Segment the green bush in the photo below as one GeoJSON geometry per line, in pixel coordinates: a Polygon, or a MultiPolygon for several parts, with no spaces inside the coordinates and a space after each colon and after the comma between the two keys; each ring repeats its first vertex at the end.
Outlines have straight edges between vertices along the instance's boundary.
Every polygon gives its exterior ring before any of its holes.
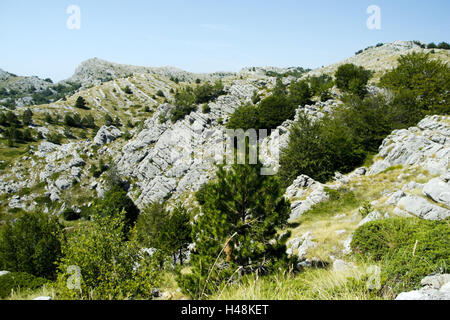
{"type": "Polygon", "coordinates": [[[359,257],[382,263],[382,282],[383,290],[391,290],[395,293],[411,290],[420,287],[420,281],[423,277],[435,273],[446,273],[450,264],[449,248],[450,244],[450,235],[449,220],[439,221],[429,221],[416,218],[394,218],[370,222],[360,227],[355,231],[351,245],[353,252],[359,257]]]}
{"type": "Polygon", "coordinates": [[[399,58],[397,67],[383,76],[380,81],[380,85],[395,92],[403,91],[408,92],[416,99],[416,103],[424,113],[431,114],[448,114],[450,111],[450,66],[445,62],[431,59],[429,54],[415,52],[403,56],[399,58]]]}
{"type": "Polygon", "coordinates": [[[32,120],[33,115],[32,111],[28,108],[27,108],[22,115],[22,121],[24,125],[28,125],[32,124],[33,118],[32,120]]]}
{"type": "Polygon", "coordinates": [[[124,89],[124,91],[125,93],[130,95],[134,93],[133,92],[129,86],[127,85],[124,89]]]}
{"type": "Polygon", "coordinates": [[[77,220],[81,218],[81,214],[76,212],[75,211],[75,210],[71,208],[68,208],[64,210],[62,214],[64,219],[67,221],[72,221],[77,220]]]}
{"type": "Polygon", "coordinates": [[[61,251],[60,246],[60,238],[62,229],[56,218],[42,213],[23,213],[18,217],[16,222],[9,222],[3,226],[0,235],[0,268],[11,271],[26,272],[38,276],[49,278],[54,278],[56,268],[55,263],[60,256],[61,251]]]}
{"type": "Polygon", "coordinates": [[[297,106],[286,95],[280,94],[275,94],[262,100],[258,106],[259,120],[259,128],[264,129],[275,129],[288,119],[293,119],[295,115],[295,110],[297,106]]]}
{"type": "Polygon", "coordinates": [[[174,266],[179,260],[181,266],[183,265],[184,253],[192,240],[191,236],[192,228],[189,215],[185,208],[180,205],[178,205],[169,215],[165,223],[160,226],[160,231],[158,235],[158,241],[157,248],[167,255],[172,256],[174,266]]]}
{"type": "Polygon", "coordinates": [[[289,97],[292,103],[296,106],[302,106],[309,103],[312,96],[312,92],[309,85],[308,81],[304,80],[293,82],[290,84],[289,91],[290,95],[289,97]]]}
{"type": "Polygon", "coordinates": [[[366,93],[366,86],[371,76],[371,71],[367,70],[362,67],[351,64],[345,64],[340,66],[337,70],[335,74],[336,82],[336,86],[343,91],[358,95],[358,96],[363,97],[366,93]]]}
{"type": "Polygon", "coordinates": [[[211,108],[210,108],[209,104],[205,103],[202,107],[202,111],[205,115],[206,114],[211,112],[211,108]]]}
{"type": "Polygon", "coordinates": [[[227,280],[232,281],[233,276],[240,274],[257,273],[261,275],[270,273],[281,265],[287,267],[288,260],[286,255],[285,238],[277,236],[277,230],[286,226],[290,211],[290,204],[283,196],[283,191],[277,178],[272,176],[265,176],[260,174],[261,165],[235,165],[228,171],[221,166],[217,172],[218,181],[208,185],[203,200],[202,213],[194,223],[192,237],[195,241],[195,251],[191,253],[191,268],[190,273],[180,275],[178,279],[179,284],[184,292],[195,298],[204,298],[215,291],[227,280]]]}
{"type": "Polygon", "coordinates": [[[81,96],[79,96],[76,101],[75,106],[76,108],[88,110],[89,108],[87,106],[86,100],[81,96]]]}
{"type": "Polygon", "coordinates": [[[158,236],[160,233],[163,224],[167,223],[168,217],[168,213],[164,208],[163,203],[159,202],[155,202],[145,207],[139,215],[136,223],[134,236],[140,245],[145,248],[156,248],[158,245],[158,236]]]}
{"type": "Polygon", "coordinates": [[[35,290],[41,287],[49,281],[40,277],[36,277],[30,274],[23,272],[11,272],[5,275],[0,276],[0,299],[4,299],[8,297],[13,291],[24,290],[35,290]]]}
{"type": "Polygon", "coordinates": [[[202,85],[198,86],[194,89],[194,94],[196,98],[196,103],[199,104],[203,103],[207,103],[214,100],[221,95],[225,94],[224,90],[224,86],[221,80],[217,80],[213,85],[209,83],[206,83],[202,85]]]}
{"type": "Polygon", "coordinates": [[[299,121],[291,128],[287,147],[281,151],[280,162],[280,169],[279,174],[282,180],[284,187],[290,185],[296,177],[302,174],[307,175],[316,180],[322,182],[326,182],[334,175],[335,171],[348,172],[362,163],[365,157],[365,152],[358,143],[351,131],[339,118],[326,117],[320,121],[313,121],[307,116],[302,114],[299,118],[299,121]]]}
{"type": "Polygon", "coordinates": [[[138,217],[140,210],[136,206],[132,200],[128,197],[127,192],[118,186],[115,186],[105,192],[103,199],[98,199],[93,209],[97,213],[102,216],[112,216],[119,215],[123,210],[125,214],[125,221],[124,219],[125,226],[124,231],[127,232],[133,227],[138,217]]]}
{"type": "Polygon", "coordinates": [[[73,235],[63,246],[63,256],[58,267],[58,277],[55,285],[60,299],[124,299],[138,298],[151,299],[153,289],[157,283],[159,276],[159,271],[155,260],[147,255],[143,254],[135,242],[126,240],[124,236],[125,218],[123,212],[113,216],[107,216],[93,215],[92,225],[88,228],[73,235]],[[77,266],[81,274],[80,287],[69,288],[66,283],[75,277],[73,266],[77,266]]]}
{"type": "Polygon", "coordinates": [[[246,104],[237,108],[230,118],[226,126],[229,129],[241,129],[245,130],[252,129],[256,129],[260,128],[259,115],[258,108],[255,106],[250,104],[246,104]]]}

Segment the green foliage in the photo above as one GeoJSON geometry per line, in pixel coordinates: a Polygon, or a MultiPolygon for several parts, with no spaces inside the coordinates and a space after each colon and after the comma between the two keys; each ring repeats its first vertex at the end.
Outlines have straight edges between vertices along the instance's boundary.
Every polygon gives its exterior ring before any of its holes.
{"type": "Polygon", "coordinates": [[[124,220],[124,231],[127,232],[133,227],[138,217],[140,211],[139,210],[134,203],[128,196],[126,191],[121,188],[115,185],[114,187],[106,191],[104,195],[103,199],[98,199],[93,210],[97,212],[98,215],[107,216],[112,216],[119,215],[123,211],[125,215],[124,220]]]}
{"type": "MultiPolygon", "coordinates": [[[[299,78],[306,73],[312,70],[310,69],[305,69],[301,67],[295,67],[288,71],[283,73],[279,73],[274,71],[267,71],[265,72],[266,76],[273,77],[282,78],[290,76],[292,76],[296,78],[299,78]]],[[[253,71],[257,71],[255,67],[253,71]]]]}
{"type": "Polygon", "coordinates": [[[273,95],[268,97],[261,101],[258,107],[259,119],[259,128],[268,129],[275,129],[285,121],[288,119],[292,119],[295,115],[295,111],[296,107],[290,99],[285,95],[273,95]]]}
{"type": "Polygon", "coordinates": [[[183,264],[183,256],[191,240],[191,236],[192,228],[190,222],[190,217],[185,208],[180,205],[178,205],[172,212],[166,221],[160,227],[158,238],[157,248],[166,254],[172,256],[174,265],[177,263],[177,257],[181,265],[183,264]]]}
{"type": "Polygon", "coordinates": [[[206,103],[207,103],[214,100],[219,96],[224,94],[224,86],[221,80],[217,80],[213,85],[209,83],[206,83],[202,85],[197,86],[194,90],[195,100],[197,104],[206,103]]]}
{"type": "Polygon", "coordinates": [[[260,174],[261,165],[235,165],[227,171],[221,166],[217,172],[217,182],[211,182],[205,190],[201,214],[194,223],[192,237],[195,242],[195,251],[191,255],[191,273],[178,276],[179,284],[184,292],[195,298],[203,298],[217,290],[220,285],[237,275],[255,272],[266,274],[274,270],[277,266],[287,262],[285,240],[277,235],[277,230],[286,226],[290,211],[290,204],[285,199],[277,178],[272,176],[265,176],[260,174]]]}
{"type": "Polygon", "coordinates": [[[359,210],[360,215],[364,218],[373,211],[373,206],[369,203],[371,202],[365,201],[359,209],[358,212],[359,210]]]}
{"type": "Polygon", "coordinates": [[[339,66],[335,74],[336,82],[337,87],[345,92],[351,93],[363,97],[366,93],[366,86],[371,76],[371,71],[367,70],[360,66],[357,66],[353,64],[346,64],[339,66]]]}
{"type": "Polygon", "coordinates": [[[197,109],[196,104],[205,104],[216,99],[220,95],[224,94],[224,88],[223,83],[219,80],[214,83],[214,85],[207,83],[198,86],[194,88],[190,87],[183,88],[183,89],[175,93],[175,108],[171,110],[170,114],[170,118],[173,123],[177,121],[186,118],[184,117],[197,109]]]}
{"type": "Polygon", "coordinates": [[[12,126],[20,127],[22,125],[20,121],[15,113],[11,111],[7,111],[6,113],[0,112],[0,125],[7,127],[12,126]]]}
{"type": "Polygon", "coordinates": [[[401,91],[406,92],[415,97],[421,110],[428,114],[448,114],[450,111],[450,68],[447,63],[431,59],[429,54],[415,52],[403,56],[399,58],[397,68],[385,74],[380,81],[381,85],[395,92],[401,91]]]}
{"type": "Polygon", "coordinates": [[[244,104],[236,109],[230,118],[229,122],[227,124],[227,129],[241,129],[245,130],[252,129],[257,129],[261,127],[259,119],[259,111],[257,107],[253,105],[249,104],[244,104]]]}
{"type": "Polygon", "coordinates": [[[211,112],[211,108],[210,108],[209,104],[205,103],[202,107],[202,112],[206,114],[210,113],[211,112]]]}
{"type": "Polygon", "coordinates": [[[326,101],[332,98],[330,91],[334,84],[333,80],[332,79],[329,75],[325,74],[324,74],[320,76],[313,76],[308,79],[310,86],[312,95],[320,97],[322,102],[326,101]]]}
{"type": "Polygon", "coordinates": [[[325,182],[333,176],[335,171],[346,172],[350,171],[356,166],[361,164],[365,157],[364,152],[358,144],[349,127],[345,126],[339,118],[326,117],[322,120],[313,121],[305,115],[301,115],[298,122],[291,128],[288,145],[282,152],[280,158],[280,170],[279,174],[285,186],[290,184],[298,175],[305,174],[318,181],[325,182]]]}
{"type": "Polygon", "coordinates": [[[126,299],[137,298],[152,299],[152,290],[157,283],[159,276],[157,266],[153,259],[141,253],[136,243],[132,241],[126,241],[124,234],[126,226],[124,212],[113,216],[94,215],[91,228],[83,230],[73,235],[62,247],[63,256],[58,267],[57,291],[62,299],[126,299]],[[67,283],[77,284],[72,280],[75,276],[75,270],[71,270],[70,266],[77,266],[81,274],[80,288],[68,288],[67,283]]]}
{"type": "Polygon", "coordinates": [[[391,290],[395,293],[417,289],[420,285],[420,280],[425,276],[435,273],[446,273],[450,264],[449,247],[450,231],[448,219],[443,221],[430,221],[413,218],[394,218],[370,222],[360,227],[355,231],[351,245],[353,252],[360,257],[382,262],[382,282],[383,290],[391,290]]]}
{"type": "Polygon", "coordinates": [[[30,274],[23,272],[11,272],[5,275],[0,276],[0,299],[4,299],[11,295],[11,291],[16,291],[28,289],[29,290],[34,290],[39,288],[46,284],[48,280],[40,277],[36,277],[30,274]]]}
{"type": "Polygon", "coordinates": [[[97,166],[95,163],[91,165],[90,169],[89,170],[93,176],[93,177],[97,178],[99,177],[110,168],[105,164],[103,159],[101,158],[100,158],[97,166]]]}
{"type": "Polygon", "coordinates": [[[5,137],[7,140],[9,148],[14,146],[16,142],[20,142],[23,141],[23,135],[22,131],[15,127],[17,126],[13,125],[12,125],[6,129],[5,132],[5,137]]]}
{"type": "Polygon", "coordinates": [[[312,98],[312,94],[308,81],[304,80],[301,81],[293,82],[292,82],[289,87],[290,97],[291,102],[297,106],[302,106],[310,102],[311,96],[312,98]]]}
{"type": "Polygon", "coordinates": [[[441,49],[450,50],[450,44],[449,44],[446,42],[443,42],[439,43],[437,47],[439,48],[437,49],[441,49]]]}
{"type": "Polygon", "coordinates": [[[22,116],[22,121],[24,125],[28,125],[32,124],[33,118],[32,120],[33,114],[32,112],[28,107],[24,112],[22,116]]]}
{"type": "Polygon", "coordinates": [[[176,92],[175,97],[175,108],[171,110],[170,114],[170,118],[173,123],[177,121],[185,118],[185,116],[196,110],[195,101],[195,96],[189,86],[188,88],[176,92]]]}
{"type": "Polygon", "coordinates": [[[38,276],[49,278],[54,278],[56,267],[55,263],[60,256],[61,251],[60,244],[61,227],[56,218],[42,213],[29,213],[25,212],[18,217],[16,222],[9,222],[3,226],[0,235],[0,265],[2,269],[11,271],[26,272],[38,276]]]}
{"type": "Polygon", "coordinates": [[[82,96],[79,96],[76,101],[75,106],[76,108],[83,109],[90,109],[87,106],[87,104],[85,100],[82,96]]]}
{"type": "Polygon", "coordinates": [[[162,97],[164,98],[165,96],[162,90],[158,90],[156,94],[157,96],[162,97]]]}
{"type": "Polygon", "coordinates": [[[159,202],[156,202],[149,205],[141,211],[138,217],[135,228],[135,236],[137,241],[142,247],[147,248],[158,248],[158,238],[163,225],[167,222],[168,218],[168,213],[165,211],[163,203],[159,202]]]}
{"type": "Polygon", "coordinates": [[[106,126],[110,126],[114,125],[114,121],[110,115],[109,114],[105,114],[104,119],[104,125],[106,126]]]}
{"type": "Polygon", "coordinates": [[[129,86],[128,84],[124,89],[123,91],[127,94],[131,95],[132,93],[133,95],[133,92],[129,86]]]}
{"type": "Polygon", "coordinates": [[[66,208],[62,213],[63,218],[67,221],[73,221],[77,220],[81,218],[81,214],[75,211],[74,209],[70,208],[66,208]]]}
{"type": "Polygon", "coordinates": [[[78,128],[82,127],[82,121],[81,116],[77,113],[72,114],[70,113],[66,113],[63,121],[66,126],[78,128]]]}
{"type": "Polygon", "coordinates": [[[63,136],[61,134],[57,133],[48,133],[46,136],[47,141],[58,145],[61,144],[62,140],[63,140],[63,136]]]}
{"type": "Polygon", "coordinates": [[[325,182],[333,176],[335,171],[346,173],[363,164],[367,155],[377,151],[383,139],[394,130],[409,127],[416,124],[422,117],[420,108],[414,96],[408,91],[400,91],[388,100],[382,96],[372,96],[362,99],[357,96],[349,96],[344,99],[344,106],[336,108],[332,116],[327,116],[319,120],[312,121],[305,116],[300,116],[299,120],[291,129],[287,146],[282,152],[280,158],[281,169],[279,173],[284,185],[288,186],[298,175],[305,174],[318,181],[325,182]]]}

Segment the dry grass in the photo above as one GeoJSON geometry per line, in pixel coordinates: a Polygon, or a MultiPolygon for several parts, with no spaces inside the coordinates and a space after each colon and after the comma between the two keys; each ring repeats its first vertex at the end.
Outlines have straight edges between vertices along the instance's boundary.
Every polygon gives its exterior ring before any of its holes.
{"type": "Polygon", "coordinates": [[[367,281],[371,274],[370,265],[366,264],[355,265],[355,268],[340,272],[336,272],[332,270],[320,269],[309,269],[302,273],[295,275],[288,273],[279,273],[271,276],[263,277],[259,277],[254,275],[246,277],[239,283],[225,287],[210,299],[214,300],[237,300],[241,299],[250,300],[358,300],[381,299],[391,299],[391,296],[379,296],[374,292],[368,289],[367,281]]]}

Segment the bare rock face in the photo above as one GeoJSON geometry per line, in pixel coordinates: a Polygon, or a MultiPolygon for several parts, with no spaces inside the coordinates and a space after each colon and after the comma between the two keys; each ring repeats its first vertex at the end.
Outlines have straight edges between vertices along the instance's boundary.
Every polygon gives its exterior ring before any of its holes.
{"type": "Polygon", "coordinates": [[[436,205],[432,203],[421,197],[410,195],[401,198],[397,205],[398,208],[420,218],[428,220],[443,220],[450,217],[450,210],[436,205]]]}
{"type": "Polygon", "coordinates": [[[167,104],[162,105],[154,115],[144,123],[144,129],[125,145],[115,160],[120,174],[137,179],[136,187],[139,191],[136,201],[137,206],[141,206],[151,202],[187,191],[195,191],[215,175],[215,163],[219,163],[220,146],[223,146],[226,138],[225,129],[222,124],[215,122],[220,118],[226,120],[242,102],[250,101],[256,88],[246,81],[236,80],[230,87],[226,88],[227,94],[219,97],[216,101],[209,103],[210,113],[206,114],[199,111],[195,111],[175,123],[168,121],[161,121],[174,106],[167,104]]]}
{"type": "Polygon", "coordinates": [[[102,126],[97,133],[94,139],[94,144],[101,146],[108,143],[112,142],[123,135],[122,131],[121,131],[117,128],[114,126],[102,126]]]}
{"type": "Polygon", "coordinates": [[[437,178],[431,180],[425,184],[422,190],[424,195],[430,198],[435,201],[444,205],[448,208],[450,208],[450,185],[448,181],[445,181],[445,177],[437,178]]]}
{"type": "Polygon", "coordinates": [[[422,287],[421,289],[407,292],[402,292],[397,296],[396,300],[450,300],[450,274],[443,274],[439,275],[434,275],[425,277],[421,282],[422,287]]]}
{"type": "Polygon", "coordinates": [[[450,156],[450,124],[447,116],[438,116],[436,115],[427,117],[420,122],[417,127],[393,131],[383,142],[379,150],[379,156],[383,159],[374,163],[369,170],[369,174],[377,174],[392,166],[399,165],[416,165],[428,170],[432,174],[443,174],[447,173],[448,163],[450,156]]]}

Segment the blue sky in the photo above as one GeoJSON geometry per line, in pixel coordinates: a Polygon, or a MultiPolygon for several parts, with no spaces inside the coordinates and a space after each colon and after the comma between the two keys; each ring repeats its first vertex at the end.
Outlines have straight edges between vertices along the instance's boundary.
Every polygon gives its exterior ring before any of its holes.
{"type": "Polygon", "coordinates": [[[148,66],[159,66],[170,65],[194,72],[236,71],[246,66],[300,66],[313,68],[339,61],[370,45],[397,40],[445,41],[449,42],[450,20],[448,16],[450,1],[446,0],[314,0],[220,0],[145,0],[39,0],[0,0],[0,68],[21,75],[36,75],[44,78],[48,77],[58,81],[69,77],[81,61],[94,57],[120,63],[148,66]],[[365,11],[370,4],[381,7],[381,30],[370,30],[365,26],[369,16],[365,11]],[[81,10],[81,30],[69,30],[65,24],[70,15],[66,13],[68,5],[78,5],[81,10]]]}

